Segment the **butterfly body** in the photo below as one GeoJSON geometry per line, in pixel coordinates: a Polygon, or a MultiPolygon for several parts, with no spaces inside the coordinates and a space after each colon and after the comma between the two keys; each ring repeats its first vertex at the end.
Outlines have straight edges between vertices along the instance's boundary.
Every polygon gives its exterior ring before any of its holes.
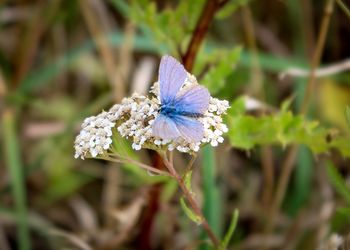
{"type": "Polygon", "coordinates": [[[195,85],[181,89],[187,77],[187,73],[183,66],[173,58],[169,56],[162,57],[159,72],[160,96],[161,105],[158,117],[155,120],[153,124],[152,131],[155,136],[164,139],[174,139],[181,137],[189,142],[198,142],[203,138],[204,132],[203,126],[196,118],[201,117],[208,108],[210,95],[207,89],[199,85],[195,85]]]}
{"type": "Polygon", "coordinates": [[[184,110],[180,108],[175,105],[169,104],[165,104],[167,105],[162,105],[160,109],[160,114],[173,118],[176,118],[176,116],[185,116],[195,118],[201,117],[204,115],[201,113],[189,112],[184,110]]]}

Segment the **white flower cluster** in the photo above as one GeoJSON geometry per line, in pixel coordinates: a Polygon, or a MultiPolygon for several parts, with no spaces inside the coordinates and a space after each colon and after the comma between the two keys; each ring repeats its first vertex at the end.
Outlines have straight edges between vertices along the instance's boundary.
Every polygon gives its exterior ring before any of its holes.
{"type": "Polygon", "coordinates": [[[103,154],[104,151],[109,149],[110,145],[112,142],[111,135],[112,137],[112,129],[115,125],[112,118],[108,112],[103,112],[98,115],[90,117],[85,119],[82,125],[82,129],[79,134],[76,138],[75,143],[75,158],[81,157],[83,159],[89,153],[93,158],[100,154],[103,154]]]}
{"type": "MultiPolygon", "coordinates": [[[[124,98],[121,104],[116,104],[107,112],[103,112],[97,116],[87,118],[82,125],[82,129],[77,137],[75,141],[75,157],[83,158],[90,155],[93,157],[103,154],[109,150],[112,142],[112,130],[114,126],[122,137],[132,140],[132,147],[135,151],[143,148],[171,150],[176,149],[181,152],[186,152],[191,153],[199,151],[202,144],[210,143],[214,147],[225,140],[222,135],[228,131],[227,127],[223,122],[222,116],[230,106],[227,100],[221,100],[211,97],[208,110],[198,120],[203,124],[204,130],[204,136],[200,143],[189,143],[182,138],[178,138],[174,140],[164,140],[160,138],[156,138],[152,133],[152,124],[158,115],[160,107],[160,102],[158,98],[158,84],[157,82],[152,86],[151,91],[156,97],[146,97],[136,94],[129,98],[124,98]]],[[[195,77],[189,74],[183,87],[198,83],[195,77]]]]}

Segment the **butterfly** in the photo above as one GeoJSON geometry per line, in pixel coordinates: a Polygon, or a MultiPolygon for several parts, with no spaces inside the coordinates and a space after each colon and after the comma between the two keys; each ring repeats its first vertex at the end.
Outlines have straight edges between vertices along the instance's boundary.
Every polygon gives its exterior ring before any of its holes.
{"type": "Polygon", "coordinates": [[[204,129],[202,123],[197,120],[198,117],[202,117],[206,110],[208,109],[210,96],[209,91],[204,87],[197,85],[186,87],[181,89],[187,77],[187,72],[182,65],[177,60],[170,56],[167,55],[162,57],[160,64],[158,79],[160,91],[160,107],[159,114],[152,125],[152,132],[154,136],[164,139],[175,139],[181,137],[190,143],[201,141],[204,135],[204,129]]]}

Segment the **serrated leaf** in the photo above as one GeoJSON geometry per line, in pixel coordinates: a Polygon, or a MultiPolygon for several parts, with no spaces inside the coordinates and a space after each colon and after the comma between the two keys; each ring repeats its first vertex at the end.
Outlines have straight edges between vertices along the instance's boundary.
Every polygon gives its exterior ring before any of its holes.
{"type": "Polygon", "coordinates": [[[182,199],[181,197],[180,202],[181,206],[184,212],[188,218],[194,222],[199,225],[202,224],[203,220],[203,218],[195,213],[192,209],[188,207],[183,197],[182,199]]]}
{"type": "Polygon", "coordinates": [[[229,129],[228,135],[232,146],[247,150],[251,149],[255,146],[260,145],[276,144],[284,147],[291,144],[303,144],[310,148],[313,153],[323,153],[335,148],[344,156],[350,156],[350,139],[342,135],[338,135],[337,131],[320,126],[317,121],[309,121],[302,115],[295,115],[284,107],[279,113],[264,115],[257,117],[243,113],[242,102],[240,98],[232,104],[233,108],[229,109],[226,119],[229,129]]]}

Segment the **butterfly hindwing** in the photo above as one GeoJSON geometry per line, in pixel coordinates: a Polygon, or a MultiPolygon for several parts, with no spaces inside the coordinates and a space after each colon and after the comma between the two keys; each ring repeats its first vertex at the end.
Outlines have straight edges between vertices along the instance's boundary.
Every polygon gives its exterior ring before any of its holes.
{"type": "Polygon", "coordinates": [[[164,104],[168,103],[174,100],[176,96],[184,82],[187,76],[187,73],[183,66],[177,60],[170,56],[163,56],[160,63],[159,73],[160,95],[161,99],[161,103],[164,104]]]}
{"type": "Polygon", "coordinates": [[[186,141],[191,142],[200,142],[204,135],[204,129],[202,123],[201,123],[197,120],[183,116],[177,116],[173,118],[175,119],[174,120],[177,128],[180,134],[186,141]]]}
{"type": "Polygon", "coordinates": [[[161,114],[155,119],[155,120],[152,126],[152,134],[156,136],[163,139],[174,139],[180,136],[180,133],[174,121],[170,118],[161,114]]]}
{"type": "Polygon", "coordinates": [[[180,92],[176,98],[175,102],[175,106],[180,110],[188,113],[192,113],[196,114],[197,113],[202,114],[208,109],[209,103],[210,95],[207,89],[204,87],[197,85],[188,88],[181,91],[180,92]]]}

